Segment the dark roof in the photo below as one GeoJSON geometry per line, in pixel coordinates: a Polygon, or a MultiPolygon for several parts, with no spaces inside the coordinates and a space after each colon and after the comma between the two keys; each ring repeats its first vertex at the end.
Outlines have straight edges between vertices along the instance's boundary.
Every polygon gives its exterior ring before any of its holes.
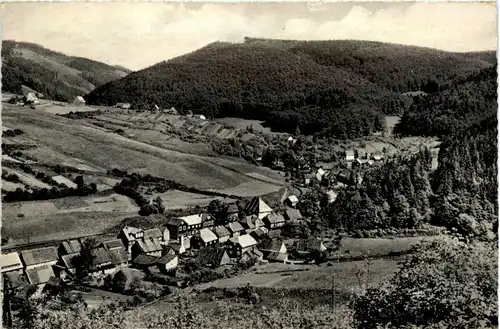
{"type": "Polygon", "coordinates": [[[168,254],[167,254],[156,260],[156,263],[164,265],[168,263],[177,257],[176,255],[168,254]]]}
{"type": "Polygon", "coordinates": [[[227,228],[223,226],[217,226],[213,228],[213,232],[220,238],[222,237],[229,236],[231,234],[227,228]]]}
{"type": "Polygon", "coordinates": [[[281,231],[280,229],[276,229],[274,230],[270,230],[267,232],[267,236],[272,239],[275,238],[280,237],[281,235],[281,231]]]}
{"type": "Polygon", "coordinates": [[[229,231],[234,233],[236,232],[240,232],[244,230],[244,229],[240,223],[238,222],[232,222],[228,224],[227,223],[226,227],[229,231]]]}
{"type": "Polygon", "coordinates": [[[259,244],[259,249],[262,250],[266,251],[279,252],[283,244],[283,241],[281,241],[274,239],[263,239],[259,244]]]}
{"type": "Polygon", "coordinates": [[[210,214],[206,213],[202,213],[201,216],[202,222],[204,222],[208,221],[213,220],[213,218],[210,214]]]}
{"type": "Polygon", "coordinates": [[[111,257],[108,251],[102,247],[100,248],[93,249],[91,253],[94,258],[93,260],[94,266],[105,265],[103,264],[111,263],[111,257]]]}
{"type": "Polygon", "coordinates": [[[261,229],[260,228],[250,233],[254,238],[262,238],[266,236],[267,236],[266,232],[265,232],[261,229]]]}
{"type": "Polygon", "coordinates": [[[51,277],[55,277],[55,275],[53,269],[51,265],[42,265],[44,266],[40,266],[30,269],[26,270],[26,274],[28,278],[29,283],[33,285],[36,285],[48,282],[51,277]]]}
{"type": "Polygon", "coordinates": [[[27,266],[50,262],[58,260],[58,256],[56,247],[47,247],[22,251],[21,252],[21,257],[25,265],[27,266]]]}
{"type": "Polygon", "coordinates": [[[271,209],[261,198],[255,197],[246,205],[245,209],[248,214],[250,214],[267,213],[272,211],[272,207],[271,209]]]}
{"type": "Polygon", "coordinates": [[[214,266],[219,266],[224,256],[224,255],[228,253],[223,249],[219,248],[202,248],[199,252],[197,259],[203,266],[208,264],[212,264],[214,266]]]}
{"type": "Polygon", "coordinates": [[[137,265],[148,266],[156,265],[155,264],[157,260],[159,258],[157,257],[144,254],[140,254],[142,255],[137,256],[132,262],[137,265]]]}
{"type": "Polygon", "coordinates": [[[71,253],[73,254],[69,254],[61,256],[61,259],[64,265],[65,266],[69,269],[72,269],[76,267],[76,261],[77,257],[81,254],[77,253],[71,253]]]}
{"type": "Polygon", "coordinates": [[[286,261],[287,257],[287,255],[286,253],[272,252],[266,257],[270,260],[279,261],[286,261]]]}
{"type": "Polygon", "coordinates": [[[310,238],[312,239],[302,239],[297,242],[296,249],[297,252],[306,252],[306,253],[310,252],[314,250],[318,250],[321,246],[322,241],[318,239],[314,239],[310,238]]]}
{"type": "Polygon", "coordinates": [[[113,249],[108,251],[111,259],[111,263],[114,265],[118,265],[122,264],[127,263],[128,259],[128,254],[126,250],[124,249],[113,249]]]}
{"type": "Polygon", "coordinates": [[[288,208],[285,212],[285,214],[289,221],[290,220],[297,220],[302,219],[302,215],[298,209],[296,209],[288,208]]]}
{"type": "Polygon", "coordinates": [[[114,239],[112,240],[104,241],[103,244],[105,248],[109,250],[118,249],[125,249],[125,247],[121,239],[114,239]]]}
{"type": "Polygon", "coordinates": [[[285,222],[285,220],[283,216],[281,214],[277,213],[271,213],[266,217],[268,221],[272,224],[274,223],[278,223],[285,222]]]}
{"type": "Polygon", "coordinates": [[[184,224],[184,221],[179,218],[175,217],[172,217],[167,220],[166,225],[176,226],[180,226],[184,224]]]}
{"type": "Polygon", "coordinates": [[[145,239],[147,238],[141,240],[137,240],[137,242],[142,252],[147,253],[160,251],[164,250],[160,243],[158,239],[154,238],[145,239]]]}
{"type": "Polygon", "coordinates": [[[252,218],[251,216],[247,216],[242,220],[238,222],[246,229],[254,229],[255,227],[254,222],[253,224],[252,218]]]}
{"type": "Polygon", "coordinates": [[[161,239],[164,236],[159,228],[153,228],[144,231],[144,239],[159,238],[161,239]]]}
{"type": "Polygon", "coordinates": [[[227,212],[228,214],[232,214],[240,212],[239,211],[238,206],[235,204],[230,204],[228,207],[227,212]]]}

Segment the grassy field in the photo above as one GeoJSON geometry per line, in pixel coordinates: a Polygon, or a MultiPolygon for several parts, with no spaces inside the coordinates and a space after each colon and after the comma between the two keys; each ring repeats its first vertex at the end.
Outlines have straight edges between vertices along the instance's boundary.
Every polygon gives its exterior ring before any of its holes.
{"type": "Polygon", "coordinates": [[[134,216],[137,213],[111,212],[71,212],[63,213],[59,212],[54,214],[46,215],[35,214],[21,218],[2,218],[2,237],[8,237],[12,239],[8,245],[12,245],[47,241],[52,240],[67,239],[82,236],[100,234],[115,226],[120,223],[123,218],[134,216]]]}
{"type": "MultiPolygon", "coordinates": [[[[230,158],[211,158],[169,150],[142,142],[126,138],[114,133],[109,132],[82,124],[82,120],[72,120],[39,112],[29,111],[23,108],[17,108],[4,103],[3,120],[7,125],[21,129],[25,132],[26,137],[41,146],[26,153],[37,160],[47,162],[51,164],[63,164],[88,166],[96,170],[103,171],[114,167],[130,171],[138,171],[174,180],[186,185],[204,189],[222,189],[234,187],[242,183],[254,181],[261,182],[245,173],[256,172],[266,176],[273,175],[271,171],[260,169],[241,160],[230,158]]],[[[274,175],[273,179],[280,179],[274,175]]]]}
{"type": "Polygon", "coordinates": [[[168,210],[173,209],[178,209],[198,206],[205,206],[209,204],[212,200],[224,200],[227,202],[237,201],[232,199],[225,199],[221,197],[215,197],[203,195],[181,191],[175,190],[170,190],[163,193],[155,193],[150,196],[150,198],[154,199],[159,196],[163,201],[166,209],[168,210]]]}
{"type": "Polygon", "coordinates": [[[253,129],[257,131],[261,131],[266,133],[270,133],[271,131],[272,130],[268,127],[264,127],[263,125],[263,121],[255,120],[250,120],[238,118],[225,117],[227,118],[219,118],[214,121],[230,126],[236,129],[241,129],[243,130],[250,126],[252,126],[253,129]]]}
{"type": "Polygon", "coordinates": [[[432,239],[432,237],[411,237],[395,238],[391,239],[387,238],[354,238],[344,237],[341,241],[339,248],[334,254],[334,256],[349,256],[353,257],[366,256],[374,256],[372,257],[394,254],[404,253],[409,251],[416,245],[423,241],[426,241],[432,239]]]}
{"type": "Polygon", "coordinates": [[[14,174],[18,176],[20,181],[24,184],[27,185],[34,187],[51,189],[51,186],[37,179],[33,176],[29,174],[23,172],[19,170],[14,169],[5,167],[2,167],[2,170],[4,170],[9,174],[14,174]]]}

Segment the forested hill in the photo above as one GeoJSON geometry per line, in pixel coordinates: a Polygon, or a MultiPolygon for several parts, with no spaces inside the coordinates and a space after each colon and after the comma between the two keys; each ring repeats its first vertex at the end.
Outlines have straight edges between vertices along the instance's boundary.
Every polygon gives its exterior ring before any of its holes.
{"type": "Polygon", "coordinates": [[[495,112],[480,122],[465,128],[445,138],[441,146],[438,168],[434,175],[434,189],[438,195],[436,203],[436,219],[446,225],[457,227],[463,230],[476,230],[482,227],[477,223],[490,224],[498,218],[497,199],[498,188],[497,175],[497,152],[498,148],[497,135],[497,117],[495,112]]]}
{"type": "Polygon", "coordinates": [[[335,116],[342,115],[341,121],[346,121],[343,116],[366,117],[362,130],[376,130],[376,113],[399,113],[402,108],[398,96],[403,92],[424,89],[432,82],[442,83],[457,76],[465,75],[491,65],[488,53],[457,54],[430,49],[375,42],[355,41],[286,41],[253,39],[247,38],[244,43],[214,43],[191,53],[131,74],[124,78],[101,86],[85,97],[90,104],[112,105],[118,102],[129,102],[136,108],[152,108],[154,104],[164,108],[174,107],[181,111],[192,110],[212,117],[231,116],[267,120],[272,127],[291,132],[298,126],[304,134],[319,131],[336,135],[335,129],[324,123],[332,117],[327,112],[335,109],[335,116]],[[360,109],[351,114],[354,108],[360,109]]]}
{"type": "Polygon", "coordinates": [[[25,85],[43,94],[48,98],[63,101],[71,101],[76,95],[85,95],[96,87],[123,77],[131,71],[126,69],[109,65],[84,58],[68,56],[45,48],[36,44],[6,40],[2,42],[1,54],[2,58],[2,91],[17,93],[21,93],[21,85],[25,85]]]}
{"type": "Polygon", "coordinates": [[[440,136],[446,135],[475,123],[478,123],[486,118],[496,114],[497,110],[497,65],[484,69],[465,78],[461,78],[442,85],[439,91],[417,99],[404,114],[401,121],[395,128],[395,132],[407,136],[411,135],[440,136]]]}

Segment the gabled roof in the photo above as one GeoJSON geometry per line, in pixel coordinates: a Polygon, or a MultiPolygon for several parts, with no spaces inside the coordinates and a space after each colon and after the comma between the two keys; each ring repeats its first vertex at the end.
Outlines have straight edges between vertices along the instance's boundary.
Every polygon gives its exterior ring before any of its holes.
{"type": "Polygon", "coordinates": [[[283,216],[279,213],[271,213],[266,217],[269,222],[270,223],[272,224],[285,222],[285,220],[283,216]]]}
{"type": "Polygon", "coordinates": [[[158,258],[159,257],[143,254],[141,254],[131,261],[135,264],[138,265],[147,266],[151,266],[155,265],[158,258]]]}
{"type": "Polygon", "coordinates": [[[222,259],[225,255],[225,253],[227,257],[227,253],[226,250],[219,248],[201,248],[197,257],[197,258],[202,265],[213,264],[211,265],[217,266],[219,265],[222,259]]]}
{"type": "Polygon", "coordinates": [[[229,236],[231,234],[227,228],[223,226],[217,226],[213,228],[213,232],[220,238],[222,237],[229,236]]]}
{"type": "Polygon", "coordinates": [[[61,259],[65,267],[69,269],[74,269],[76,266],[76,258],[81,254],[77,253],[71,253],[73,254],[69,254],[61,256],[61,259]]]}
{"type": "Polygon", "coordinates": [[[115,249],[109,250],[109,254],[111,259],[111,263],[114,265],[118,265],[122,264],[127,263],[128,259],[128,255],[127,251],[123,248],[124,249],[115,249]]]}
{"type": "Polygon", "coordinates": [[[283,261],[283,262],[287,260],[287,255],[286,253],[272,252],[267,256],[267,259],[275,261],[283,261]]]}
{"type": "Polygon", "coordinates": [[[244,229],[240,223],[238,222],[232,222],[228,224],[227,223],[226,227],[230,232],[234,233],[243,231],[244,229]]]}
{"type": "Polygon", "coordinates": [[[127,226],[123,228],[121,232],[124,233],[125,236],[128,241],[129,241],[133,240],[130,235],[132,234],[135,235],[143,231],[141,229],[129,226],[127,226]]]}
{"type": "Polygon", "coordinates": [[[249,203],[246,207],[246,209],[247,213],[251,214],[255,214],[266,213],[272,212],[272,208],[267,205],[261,198],[255,197],[249,202],[249,203]]]}
{"type": "Polygon", "coordinates": [[[178,257],[177,255],[167,254],[156,260],[156,264],[165,265],[172,261],[173,260],[178,257]]]}
{"type": "Polygon", "coordinates": [[[258,229],[257,229],[251,233],[252,236],[261,239],[259,238],[263,238],[268,235],[267,234],[267,233],[260,228],[258,229]]]}
{"type": "Polygon", "coordinates": [[[201,240],[205,243],[207,243],[215,241],[218,239],[216,235],[209,229],[208,228],[204,228],[199,231],[199,232],[201,240]]]}
{"type": "Polygon", "coordinates": [[[297,203],[299,201],[297,197],[298,196],[293,195],[289,195],[291,196],[288,196],[287,200],[293,203],[297,203]]]}
{"type": "Polygon", "coordinates": [[[346,150],[345,153],[346,156],[354,156],[354,150],[346,150]]]}
{"type": "Polygon", "coordinates": [[[6,254],[1,254],[0,257],[0,268],[2,273],[5,272],[13,270],[20,269],[23,267],[21,260],[18,253],[14,252],[6,254]]]}
{"type": "Polygon", "coordinates": [[[194,214],[196,215],[192,215],[181,217],[180,218],[181,220],[189,226],[194,225],[201,224],[202,222],[202,218],[201,214],[194,214]]]}
{"type": "Polygon", "coordinates": [[[316,250],[322,250],[326,249],[323,244],[321,240],[312,238],[310,239],[302,239],[297,242],[297,246],[296,248],[297,252],[310,252],[316,250]]]}
{"type": "Polygon", "coordinates": [[[202,212],[201,217],[202,222],[204,222],[208,221],[213,220],[213,217],[208,213],[203,213],[202,212]]]}
{"type": "Polygon", "coordinates": [[[285,212],[286,216],[288,219],[289,220],[298,220],[302,219],[302,215],[298,209],[296,209],[288,208],[285,212]]]}
{"type": "Polygon", "coordinates": [[[230,240],[233,244],[242,246],[241,247],[241,248],[245,248],[253,246],[257,244],[257,242],[251,235],[245,234],[246,235],[242,235],[235,237],[231,238],[230,240]]]}
{"type": "Polygon", "coordinates": [[[114,239],[112,240],[104,241],[103,243],[104,247],[108,250],[125,249],[125,247],[121,239],[114,239]]]}
{"type": "Polygon", "coordinates": [[[39,264],[56,261],[58,260],[58,256],[56,247],[43,247],[45,248],[40,248],[22,251],[21,252],[21,257],[25,265],[27,266],[39,264]]]}
{"type": "Polygon", "coordinates": [[[26,275],[30,284],[35,285],[36,285],[48,282],[51,277],[55,277],[55,274],[51,265],[45,265],[43,266],[37,267],[30,269],[26,270],[26,275]]]}
{"type": "Polygon", "coordinates": [[[149,238],[151,239],[142,239],[137,241],[138,244],[142,252],[147,253],[153,252],[162,251],[163,249],[161,245],[158,240],[159,239],[153,239],[149,238]]]}
{"type": "Polygon", "coordinates": [[[245,230],[246,229],[254,229],[255,227],[255,225],[253,221],[251,216],[246,216],[245,218],[239,221],[239,222],[245,230]]]}
{"type": "Polygon", "coordinates": [[[228,214],[232,214],[240,212],[239,211],[238,206],[235,204],[230,204],[228,207],[227,212],[228,214]]]}
{"type": "Polygon", "coordinates": [[[279,252],[284,244],[283,241],[281,241],[274,239],[273,240],[269,239],[265,239],[259,243],[259,249],[264,251],[279,252]]]}
{"type": "Polygon", "coordinates": [[[167,220],[166,225],[176,226],[180,226],[184,224],[184,221],[181,219],[176,217],[172,217],[167,220]]]}
{"type": "Polygon", "coordinates": [[[164,236],[159,228],[153,228],[144,231],[144,239],[157,238],[161,239],[164,236]]]}
{"type": "Polygon", "coordinates": [[[76,253],[80,251],[81,250],[81,246],[80,242],[76,239],[72,239],[72,240],[63,241],[61,244],[64,249],[68,254],[72,253],[76,253]]]}
{"type": "Polygon", "coordinates": [[[94,249],[92,249],[91,253],[94,258],[93,260],[94,266],[104,265],[110,263],[111,263],[111,257],[108,251],[102,247],[94,249]]]}
{"type": "Polygon", "coordinates": [[[76,96],[74,100],[80,102],[85,103],[85,99],[81,96],[76,96]]]}

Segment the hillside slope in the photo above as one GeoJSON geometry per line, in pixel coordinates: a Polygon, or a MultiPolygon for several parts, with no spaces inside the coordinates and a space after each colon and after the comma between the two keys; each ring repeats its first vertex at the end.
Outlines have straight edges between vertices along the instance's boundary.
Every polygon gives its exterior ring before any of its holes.
{"type": "Polygon", "coordinates": [[[403,92],[422,89],[431,82],[443,83],[455,77],[466,75],[492,65],[492,58],[488,52],[463,54],[444,52],[431,49],[363,41],[287,41],[251,39],[247,38],[244,43],[213,43],[196,51],[131,74],[124,78],[101,86],[85,97],[90,104],[113,105],[118,102],[130,102],[135,108],[150,108],[155,104],[164,108],[173,106],[182,111],[192,110],[213,117],[235,116],[251,119],[267,120],[272,127],[293,133],[298,125],[303,132],[303,124],[311,126],[305,130],[329,129],[319,123],[331,120],[330,116],[323,117],[318,110],[335,109],[348,113],[359,106],[370,108],[362,113],[370,119],[369,130],[376,127],[375,119],[366,114],[372,111],[380,113],[400,114],[402,107],[398,96],[403,92]],[[286,114],[287,123],[283,124],[282,112],[294,112],[290,120],[286,114]]]}
{"type": "Polygon", "coordinates": [[[449,134],[458,129],[462,129],[474,123],[478,123],[488,117],[496,115],[497,107],[497,67],[495,66],[482,70],[467,77],[446,84],[441,87],[439,91],[417,99],[404,114],[400,122],[395,128],[395,132],[407,136],[417,136],[421,135],[430,136],[441,136],[449,134]]]}
{"type": "Polygon", "coordinates": [[[126,69],[112,66],[84,58],[68,56],[45,48],[36,44],[6,40],[2,44],[2,90],[8,92],[21,93],[21,85],[25,85],[43,94],[48,98],[63,101],[71,101],[75,96],[87,94],[96,87],[125,76],[130,72],[126,69]]]}

